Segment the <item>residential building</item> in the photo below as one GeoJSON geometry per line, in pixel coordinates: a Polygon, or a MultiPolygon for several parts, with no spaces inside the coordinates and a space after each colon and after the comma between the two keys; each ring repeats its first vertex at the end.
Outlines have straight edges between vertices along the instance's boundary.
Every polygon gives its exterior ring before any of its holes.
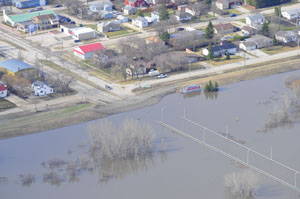
{"type": "Polygon", "coordinates": [[[99,14],[102,20],[103,19],[110,19],[115,17],[115,15],[111,12],[104,11],[100,11],[99,14]]]}
{"type": "Polygon", "coordinates": [[[144,17],[138,16],[137,18],[132,20],[132,24],[140,28],[143,28],[148,27],[148,22],[144,17]]]}
{"type": "Polygon", "coordinates": [[[145,39],[147,44],[154,43],[159,44],[163,44],[163,45],[166,43],[157,36],[152,36],[150,37],[149,37],[145,39]]]}
{"type": "Polygon", "coordinates": [[[217,0],[216,3],[216,7],[221,10],[223,10],[231,8],[231,6],[235,5],[236,3],[237,2],[239,1],[235,0],[217,0]]]}
{"type": "Polygon", "coordinates": [[[44,96],[54,93],[54,87],[44,82],[39,81],[35,81],[32,85],[32,88],[35,96],[44,96]]]}
{"type": "Polygon", "coordinates": [[[14,75],[21,76],[28,71],[34,69],[34,67],[22,61],[15,59],[8,59],[10,60],[1,61],[0,64],[0,71],[2,71],[10,75],[14,75]]]}
{"type": "Polygon", "coordinates": [[[89,3],[89,10],[93,12],[97,12],[104,11],[111,12],[113,9],[113,4],[109,1],[103,1],[101,2],[95,2],[89,3]]]}
{"type": "Polygon", "coordinates": [[[38,29],[43,30],[54,28],[58,27],[59,23],[59,21],[57,17],[55,16],[57,15],[51,14],[48,14],[44,15],[40,15],[32,18],[33,23],[38,25],[38,29]]]}
{"type": "Polygon", "coordinates": [[[12,4],[16,7],[21,9],[35,7],[40,6],[44,6],[48,3],[47,2],[46,0],[12,0],[12,4]]]}
{"type": "Polygon", "coordinates": [[[181,31],[173,33],[170,35],[170,39],[180,39],[184,38],[193,37],[196,39],[199,39],[204,38],[205,34],[202,30],[184,30],[186,31],[181,31]]]}
{"type": "Polygon", "coordinates": [[[225,23],[227,24],[220,24],[214,25],[214,32],[217,34],[229,34],[234,32],[235,27],[230,23],[225,23]]]}
{"type": "Polygon", "coordinates": [[[38,16],[49,15],[54,14],[52,15],[56,16],[56,13],[52,10],[46,10],[34,12],[22,14],[16,15],[7,15],[5,8],[3,11],[3,18],[4,22],[13,27],[17,27],[17,24],[20,23],[31,21],[33,20],[31,19],[38,16]]]}
{"type": "Polygon", "coordinates": [[[94,54],[96,51],[104,49],[103,45],[100,43],[93,43],[95,44],[90,44],[81,46],[77,46],[79,47],[73,49],[73,51],[74,55],[80,57],[82,59],[88,59],[92,58],[94,54]]]}
{"type": "Polygon", "coordinates": [[[298,37],[297,33],[296,33],[292,31],[277,31],[279,32],[275,33],[276,40],[279,42],[286,43],[296,42],[298,37]]]}
{"type": "Polygon", "coordinates": [[[145,0],[125,0],[125,5],[128,5],[134,7],[143,7],[147,6],[147,4],[145,0]]]}
{"type": "Polygon", "coordinates": [[[181,22],[183,21],[187,21],[191,20],[191,15],[188,13],[184,11],[186,10],[179,10],[181,11],[176,11],[175,16],[176,20],[181,22]]]}
{"type": "MultiPolygon", "coordinates": [[[[237,51],[237,47],[232,43],[222,43],[224,44],[212,47],[212,50],[213,54],[215,57],[219,57],[224,55],[228,52],[230,54],[235,54],[237,51]]],[[[203,49],[202,53],[204,54],[202,55],[208,56],[209,54],[209,50],[210,49],[206,48],[204,49],[203,49]]]]}
{"type": "Polygon", "coordinates": [[[242,32],[244,36],[248,36],[252,35],[257,34],[258,30],[249,26],[243,26],[241,29],[242,32]]]}
{"type": "Polygon", "coordinates": [[[125,16],[137,14],[135,13],[139,10],[135,7],[131,7],[133,6],[126,5],[124,8],[123,13],[125,16]]]}
{"type": "Polygon", "coordinates": [[[121,29],[120,26],[119,22],[114,20],[113,21],[109,21],[100,23],[97,25],[97,30],[102,33],[109,32],[119,31],[121,29]]]}
{"type": "Polygon", "coordinates": [[[72,31],[70,30],[77,28],[79,28],[74,24],[61,24],[60,27],[60,31],[69,36],[71,36],[72,31]]]}
{"type": "Polygon", "coordinates": [[[257,49],[265,48],[273,46],[273,41],[272,39],[262,35],[254,35],[250,38],[246,39],[246,40],[241,42],[239,45],[240,48],[246,51],[257,49]]]}
{"type": "Polygon", "coordinates": [[[291,20],[299,18],[300,14],[300,8],[296,9],[295,9],[283,11],[281,13],[283,17],[288,19],[291,20]]]}
{"type": "Polygon", "coordinates": [[[0,98],[4,98],[7,97],[8,91],[6,85],[5,85],[0,82],[0,98]]]}
{"type": "Polygon", "coordinates": [[[259,13],[249,16],[246,17],[246,24],[251,27],[258,29],[260,29],[265,20],[264,15],[260,13],[259,13]]]}
{"type": "Polygon", "coordinates": [[[118,15],[117,18],[118,23],[122,24],[120,23],[126,23],[130,21],[130,19],[128,17],[120,15],[118,15]]]}
{"type": "Polygon", "coordinates": [[[69,30],[69,34],[74,38],[72,39],[79,40],[87,40],[92,39],[96,37],[96,31],[94,29],[85,27],[76,27],[78,28],[71,29],[69,30]]]}

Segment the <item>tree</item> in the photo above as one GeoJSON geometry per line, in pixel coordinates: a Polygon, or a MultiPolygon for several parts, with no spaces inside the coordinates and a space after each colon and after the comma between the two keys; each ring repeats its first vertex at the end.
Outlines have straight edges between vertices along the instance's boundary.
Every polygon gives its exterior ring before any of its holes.
{"type": "Polygon", "coordinates": [[[212,0],[204,0],[205,4],[210,5],[212,4],[212,0]]]}
{"type": "Polygon", "coordinates": [[[166,31],[162,33],[160,37],[164,42],[168,42],[168,41],[170,38],[170,36],[168,32],[166,31]]]}
{"type": "Polygon", "coordinates": [[[219,86],[217,82],[216,82],[213,84],[211,80],[207,83],[206,84],[204,88],[204,91],[207,92],[217,92],[219,90],[219,86]]]}
{"type": "Polygon", "coordinates": [[[208,49],[209,53],[208,56],[211,61],[214,57],[213,53],[212,44],[210,44],[208,49]]]}
{"type": "Polygon", "coordinates": [[[276,46],[277,44],[277,40],[275,35],[273,35],[273,45],[276,46]]]}
{"type": "Polygon", "coordinates": [[[165,4],[162,4],[159,8],[159,19],[160,21],[164,21],[170,18],[169,15],[168,11],[165,4]]]}
{"type": "Polygon", "coordinates": [[[206,39],[210,39],[214,37],[214,27],[211,21],[210,21],[208,25],[205,30],[205,34],[206,32],[205,37],[206,39]]]}
{"type": "Polygon", "coordinates": [[[266,36],[269,34],[269,25],[265,20],[262,27],[262,31],[261,29],[263,35],[266,36]]]}
{"type": "Polygon", "coordinates": [[[138,9],[137,14],[136,12],[135,16],[139,16],[144,17],[144,15],[141,10],[142,9],[138,9]]]}
{"type": "Polygon", "coordinates": [[[230,60],[230,54],[227,50],[226,53],[226,60],[230,60]]]}
{"type": "Polygon", "coordinates": [[[280,16],[279,13],[279,9],[280,8],[276,7],[275,6],[274,11],[275,16],[279,17],[280,16]]]}

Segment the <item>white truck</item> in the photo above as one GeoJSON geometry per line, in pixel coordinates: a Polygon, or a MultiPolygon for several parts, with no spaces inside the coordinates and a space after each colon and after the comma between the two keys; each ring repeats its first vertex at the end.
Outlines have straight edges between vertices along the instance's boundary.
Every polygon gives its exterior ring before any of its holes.
{"type": "Polygon", "coordinates": [[[157,70],[152,70],[154,71],[150,71],[149,74],[151,76],[156,76],[160,75],[160,72],[157,70]]]}

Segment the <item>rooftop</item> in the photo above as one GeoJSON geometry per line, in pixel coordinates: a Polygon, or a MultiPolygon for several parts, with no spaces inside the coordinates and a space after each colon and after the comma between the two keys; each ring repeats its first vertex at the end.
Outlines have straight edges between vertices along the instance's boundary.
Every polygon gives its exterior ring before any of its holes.
{"type": "Polygon", "coordinates": [[[101,43],[93,43],[95,44],[90,44],[82,46],[77,47],[81,50],[81,51],[85,53],[92,52],[97,50],[101,50],[105,48],[104,47],[101,43]]]}
{"type": "Polygon", "coordinates": [[[0,91],[4,91],[8,89],[7,88],[4,84],[0,84],[0,91]]]}
{"type": "Polygon", "coordinates": [[[12,73],[16,73],[22,70],[29,69],[35,68],[34,67],[22,61],[15,59],[9,59],[11,60],[7,60],[0,62],[0,67],[2,67],[9,71],[14,72],[12,73]]]}
{"type": "Polygon", "coordinates": [[[52,15],[56,16],[56,13],[52,10],[45,10],[41,11],[34,12],[23,14],[17,15],[13,15],[9,16],[10,19],[16,23],[21,22],[28,21],[35,17],[39,16],[40,15],[45,15],[54,14],[52,15]]]}
{"type": "Polygon", "coordinates": [[[83,27],[79,27],[72,29],[73,34],[74,33],[81,34],[91,32],[95,32],[95,30],[91,28],[83,27]]]}

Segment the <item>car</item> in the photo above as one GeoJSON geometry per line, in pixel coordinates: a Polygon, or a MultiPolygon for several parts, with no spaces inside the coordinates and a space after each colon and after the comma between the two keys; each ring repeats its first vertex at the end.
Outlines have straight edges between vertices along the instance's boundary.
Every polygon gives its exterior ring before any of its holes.
{"type": "Polygon", "coordinates": [[[30,9],[29,12],[35,12],[37,10],[33,9],[30,9]]]}
{"type": "Polygon", "coordinates": [[[39,11],[44,10],[42,9],[44,8],[40,7],[35,10],[39,11]]]}
{"type": "Polygon", "coordinates": [[[74,43],[76,43],[80,42],[80,40],[74,40],[74,43]]]}
{"type": "Polygon", "coordinates": [[[69,18],[65,18],[65,21],[69,23],[70,21],[71,23],[71,19],[69,18]]]}
{"type": "Polygon", "coordinates": [[[184,31],[185,29],[181,27],[177,28],[177,31],[184,31]]]}
{"type": "Polygon", "coordinates": [[[70,24],[76,24],[76,22],[75,21],[71,21],[71,22],[68,23],[70,24]]]}
{"type": "Polygon", "coordinates": [[[105,88],[108,90],[112,90],[112,87],[108,85],[105,85],[105,88]]]}
{"type": "Polygon", "coordinates": [[[62,5],[60,4],[58,4],[53,7],[57,8],[62,7],[62,5]]]}
{"type": "Polygon", "coordinates": [[[234,12],[233,14],[228,15],[231,17],[236,17],[237,16],[234,12]]]}
{"type": "Polygon", "coordinates": [[[165,74],[161,74],[156,77],[160,79],[162,78],[166,78],[168,76],[165,74]]]}

